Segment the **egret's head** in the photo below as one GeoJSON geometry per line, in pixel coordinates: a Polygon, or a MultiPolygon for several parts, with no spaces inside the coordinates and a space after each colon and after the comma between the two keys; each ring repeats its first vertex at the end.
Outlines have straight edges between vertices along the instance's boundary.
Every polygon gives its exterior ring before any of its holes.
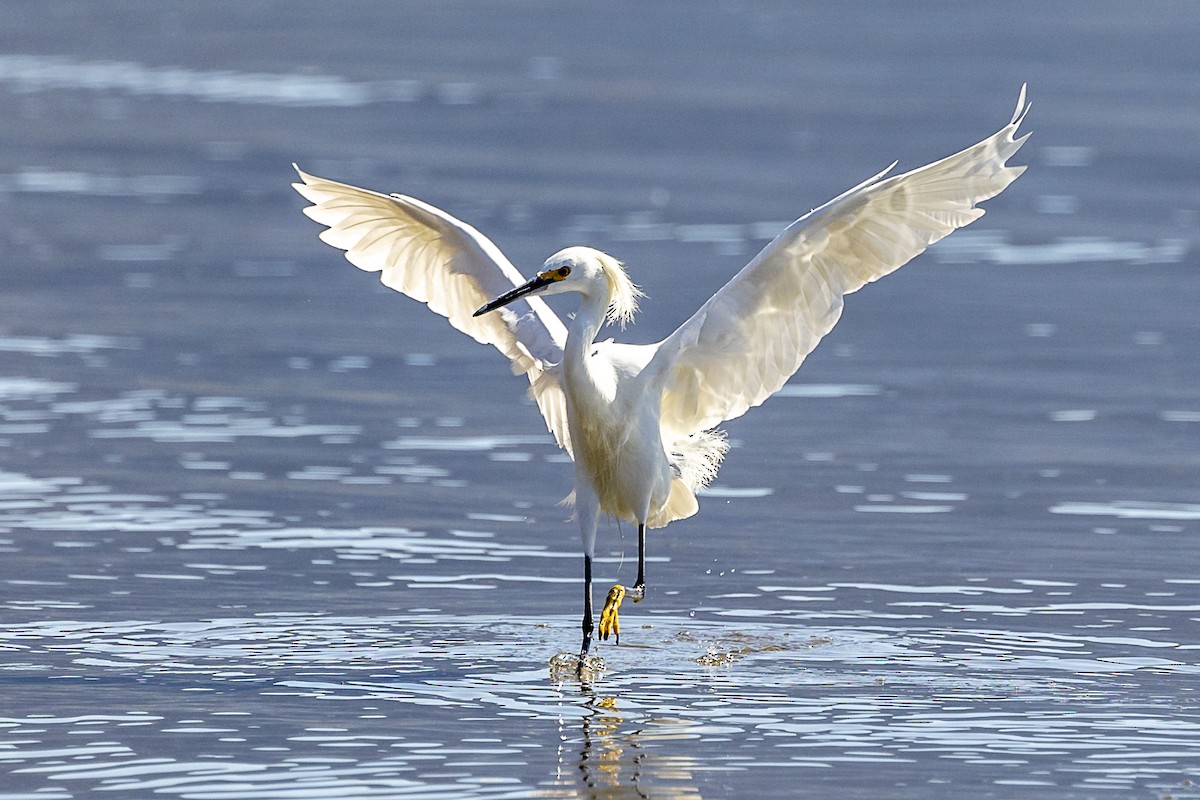
{"type": "Polygon", "coordinates": [[[522,297],[555,294],[575,291],[588,297],[597,296],[606,297],[608,301],[607,319],[623,325],[631,320],[637,309],[638,299],[644,295],[631,281],[620,262],[607,254],[589,247],[575,246],[557,252],[545,261],[542,271],[523,285],[501,295],[475,312],[477,316],[508,304],[522,297]]]}

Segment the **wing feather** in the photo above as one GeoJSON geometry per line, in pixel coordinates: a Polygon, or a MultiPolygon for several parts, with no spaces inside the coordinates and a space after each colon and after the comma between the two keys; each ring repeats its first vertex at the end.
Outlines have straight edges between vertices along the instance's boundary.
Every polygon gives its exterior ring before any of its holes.
{"type": "Polygon", "coordinates": [[[445,212],[416,199],[400,195],[387,195],[313,176],[296,168],[302,181],[292,186],[312,204],[303,213],[327,228],[318,235],[323,242],[344,251],[348,261],[363,271],[380,273],[381,283],[422,303],[478,342],[494,346],[510,360],[514,373],[528,376],[532,395],[558,444],[571,452],[560,369],[567,330],[543,300],[534,296],[495,313],[473,318],[472,313],[489,300],[525,282],[520,273],[491,241],[467,224],[445,212]]]}
{"type": "Polygon", "coordinates": [[[1012,121],[992,136],[952,156],[898,176],[886,177],[892,166],[793,223],[658,347],[651,368],[663,377],[662,425],[676,435],[689,435],[738,416],[779,390],[840,318],[844,296],[899,268],[939,239],[984,215],[977,204],[998,194],[1026,169],[1005,164],[1027,138],[1014,136],[1029,107],[1023,86],[1012,121]]]}

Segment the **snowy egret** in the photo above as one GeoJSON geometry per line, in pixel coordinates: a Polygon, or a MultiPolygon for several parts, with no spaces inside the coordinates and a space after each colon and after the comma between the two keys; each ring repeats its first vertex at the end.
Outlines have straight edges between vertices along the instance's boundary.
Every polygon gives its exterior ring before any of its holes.
{"type": "MultiPolygon", "coordinates": [[[[292,186],[312,204],[303,211],[326,228],[319,236],[362,270],[380,272],[382,283],[423,303],[477,341],[497,347],[531,383],[530,392],[559,446],[570,454],[575,464],[574,506],[582,537],[584,572],[581,666],[590,649],[593,630],[592,561],[601,514],[637,524],[638,564],[632,598],[644,597],[646,532],[697,512],[696,494],[714,478],[728,446],[717,426],[744,413],[778,391],[840,318],[844,296],[893,271],[954,230],[984,215],[977,204],[1003,191],[1026,167],[1006,164],[1028,136],[1014,136],[1028,109],[1023,86],[1011,121],[992,136],[952,156],[901,175],[886,177],[895,164],[792,223],[673,333],[657,344],[635,345],[595,340],[604,324],[630,322],[642,295],[618,260],[593,248],[574,246],[553,254],[534,277],[526,281],[489,238],[448,213],[408,196],[382,194],[298,172],[303,182],[292,186]],[[582,295],[577,313],[565,325],[540,297],[571,292],[582,295]]],[[[610,591],[599,622],[599,637],[619,636],[618,608],[627,591],[619,584],[610,591]]]]}

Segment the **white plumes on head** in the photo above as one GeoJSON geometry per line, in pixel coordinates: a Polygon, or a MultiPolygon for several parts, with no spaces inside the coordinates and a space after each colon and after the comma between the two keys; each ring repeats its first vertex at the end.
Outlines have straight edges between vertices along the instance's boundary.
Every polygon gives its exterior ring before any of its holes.
{"type": "Polygon", "coordinates": [[[599,251],[595,251],[595,256],[601,265],[610,289],[610,301],[606,316],[607,322],[619,324],[622,328],[632,321],[638,309],[639,300],[646,296],[630,279],[622,263],[615,258],[599,251]]]}

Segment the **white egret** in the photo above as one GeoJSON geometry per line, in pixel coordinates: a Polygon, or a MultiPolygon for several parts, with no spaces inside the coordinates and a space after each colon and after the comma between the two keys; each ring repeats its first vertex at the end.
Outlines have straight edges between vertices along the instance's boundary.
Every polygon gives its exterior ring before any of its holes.
{"type": "MultiPolygon", "coordinates": [[[[581,665],[590,648],[593,630],[592,561],[600,515],[631,521],[638,529],[638,567],[632,597],[644,597],[646,532],[697,512],[696,493],[713,479],[728,447],[718,425],[743,414],[779,390],[841,316],[844,296],[893,271],[954,230],[984,215],[977,204],[998,194],[1026,169],[1005,164],[1028,137],[1015,134],[1028,109],[1023,86],[1012,120],[992,136],[952,156],[901,175],[886,177],[895,164],[791,224],[672,334],[657,344],[635,345],[595,340],[606,322],[630,322],[642,295],[618,260],[593,248],[572,246],[553,254],[527,282],[490,239],[446,212],[407,196],[382,194],[298,172],[303,182],[292,186],[313,204],[303,212],[326,228],[319,236],[362,270],[380,272],[382,283],[423,303],[477,341],[494,346],[510,359],[513,371],[529,378],[531,394],[558,444],[572,456],[575,466],[574,506],[582,537],[584,572],[581,665]],[[570,291],[582,296],[577,313],[565,325],[540,297],[570,291]]],[[[620,632],[617,611],[626,589],[618,584],[610,593],[598,624],[601,639],[620,632]]]]}

